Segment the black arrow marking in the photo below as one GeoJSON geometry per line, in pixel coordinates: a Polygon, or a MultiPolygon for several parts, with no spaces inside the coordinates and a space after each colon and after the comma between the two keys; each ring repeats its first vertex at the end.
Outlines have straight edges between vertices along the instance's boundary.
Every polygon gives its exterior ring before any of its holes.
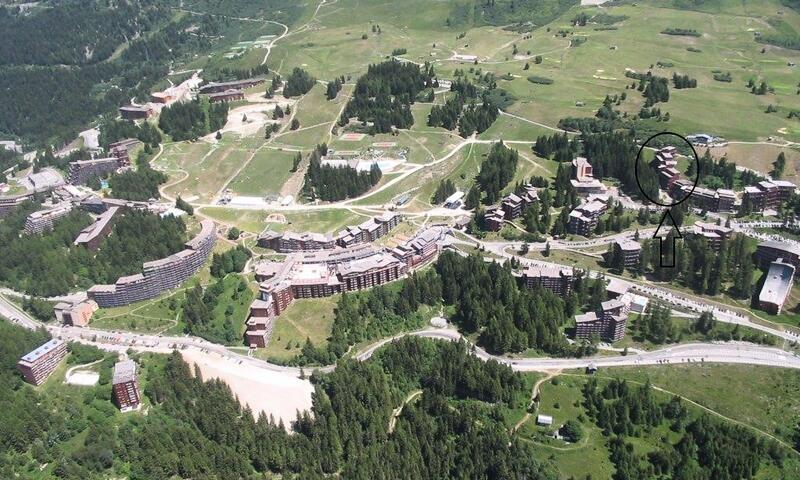
{"type": "Polygon", "coordinates": [[[660,222],[656,230],[653,235],[653,238],[659,238],[660,244],[660,266],[663,268],[675,268],[675,242],[677,238],[683,238],[675,221],[670,212],[670,209],[667,209],[662,217],[660,222]],[[671,259],[671,264],[664,262],[667,256],[671,259]],[[669,226],[665,226],[665,221],[669,216],[669,226]],[[667,245],[665,249],[665,241],[667,241],[667,245]],[[671,255],[664,254],[671,252],[671,255]],[[663,227],[665,230],[661,231],[663,227]]]}

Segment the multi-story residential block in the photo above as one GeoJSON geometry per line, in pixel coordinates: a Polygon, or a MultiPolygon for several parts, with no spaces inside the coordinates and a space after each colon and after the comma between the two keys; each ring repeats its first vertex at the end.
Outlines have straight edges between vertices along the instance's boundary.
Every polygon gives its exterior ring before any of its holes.
{"type": "Polygon", "coordinates": [[[228,90],[241,90],[255,86],[264,83],[265,78],[254,78],[224,82],[209,82],[208,84],[204,85],[199,88],[199,93],[206,94],[224,92],[228,90]]]}
{"type": "Polygon", "coordinates": [[[110,307],[121,306],[155,297],[165,291],[175,288],[187,280],[204,264],[212,249],[216,239],[215,224],[211,221],[206,219],[201,222],[201,230],[199,234],[185,244],[185,249],[166,258],[144,263],[142,273],[121,277],[112,285],[95,285],[88,290],[88,296],[102,307],[110,307]]]}
{"type": "Polygon", "coordinates": [[[67,353],[67,347],[66,343],[58,339],[52,339],[23,356],[17,364],[17,368],[22,374],[26,382],[37,386],[42,384],[52,373],[67,353]]]}
{"type": "Polygon", "coordinates": [[[614,249],[616,250],[616,254],[622,258],[622,263],[625,268],[631,268],[636,267],[639,263],[641,252],[641,245],[636,241],[628,239],[622,239],[616,241],[614,244],[614,249]]]}
{"type": "Polygon", "coordinates": [[[522,186],[518,193],[512,193],[504,197],[501,202],[501,208],[504,214],[505,220],[513,220],[523,215],[524,210],[528,208],[533,202],[538,201],[538,193],[535,187],[528,184],[522,186]]]}
{"type": "Polygon", "coordinates": [[[581,339],[589,339],[595,335],[604,340],[612,342],[622,339],[625,335],[628,310],[628,305],[618,299],[613,299],[601,303],[601,312],[590,312],[576,316],[576,338],[581,339]]]}
{"type": "Polygon", "coordinates": [[[111,207],[101,214],[94,223],[82,230],[76,238],[74,242],[75,245],[83,245],[88,249],[93,251],[98,249],[102,240],[110,234],[115,216],[119,211],[119,207],[111,207]]]}
{"type": "Polygon", "coordinates": [[[442,232],[436,229],[427,229],[404,244],[393,249],[391,253],[398,259],[405,264],[408,269],[414,268],[437,256],[440,251],[440,246],[439,241],[441,238],[442,232]]]}
{"type": "Polygon", "coordinates": [[[505,221],[505,212],[500,207],[496,207],[488,210],[484,218],[484,223],[487,230],[493,231],[497,231],[501,230],[505,221]]]}
{"type": "Polygon", "coordinates": [[[537,288],[545,288],[562,297],[569,295],[572,291],[574,280],[574,271],[570,268],[527,266],[522,272],[519,277],[523,286],[530,289],[537,288]]]}
{"type": "Polygon", "coordinates": [[[49,208],[31,213],[26,219],[24,233],[29,235],[34,234],[39,234],[52,229],[55,221],[68,215],[72,209],[72,202],[63,202],[49,208]]]}
{"type": "Polygon", "coordinates": [[[244,100],[244,92],[240,90],[236,89],[229,89],[227,90],[208,94],[207,97],[210,103],[225,102],[229,101],[244,100]]]}
{"type": "Polygon", "coordinates": [[[783,262],[781,258],[771,263],[765,280],[758,299],[759,303],[759,308],[771,314],[776,315],[780,314],[784,304],[792,288],[795,271],[795,267],[791,264],[783,262]]]}
{"type": "Polygon", "coordinates": [[[128,150],[124,143],[110,149],[112,156],[105,158],[100,158],[85,160],[81,160],[70,162],[68,173],[68,182],[73,185],[81,185],[85,184],[94,177],[103,177],[122,168],[130,166],[130,160],[128,150]]]}
{"type": "Polygon", "coordinates": [[[150,117],[155,114],[155,110],[151,107],[146,105],[142,106],[127,105],[119,108],[119,112],[122,119],[127,120],[141,120],[146,119],[150,117]]]}
{"type": "Polygon", "coordinates": [[[760,212],[769,209],[777,209],[782,203],[787,201],[796,190],[797,186],[790,182],[781,180],[774,180],[772,181],[761,181],[757,185],[745,187],[742,204],[742,208],[748,209],[753,212],[760,212]]]}
{"type": "Polygon", "coordinates": [[[357,226],[349,226],[340,232],[336,238],[336,244],[343,247],[351,246],[360,243],[373,242],[389,233],[389,231],[398,225],[403,217],[399,214],[394,212],[387,212],[379,216],[368,220],[357,226]]]}
{"type": "Polygon", "coordinates": [[[585,157],[576,157],[572,162],[572,169],[573,177],[571,183],[576,193],[580,196],[584,196],[596,194],[603,194],[607,193],[607,188],[597,179],[593,178],[593,167],[585,157]]]}
{"type": "Polygon", "coordinates": [[[591,235],[594,231],[601,216],[607,209],[608,198],[604,196],[591,196],[571,212],[570,211],[567,227],[569,233],[585,236],[591,235]]]}
{"type": "Polygon", "coordinates": [[[16,195],[12,196],[0,197],[0,217],[5,215],[26,201],[32,199],[34,194],[32,193],[25,193],[27,194],[16,195]]]}
{"type": "Polygon", "coordinates": [[[333,237],[329,234],[322,234],[311,232],[296,233],[292,232],[279,233],[271,230],[265,230],[259,236],[256,243],[263,248],[269,248],[284,253],[302,251],[312,251],[328,249],[332,249],[336,245],[333,237]]]}
{"type": "Polygon", "coordinates": [[[114,367],[112,382],[112,386],[114,402],[122,412],[125,412],[138,409],[141,403],[141,397],[137,374],[137,364],[131,359],[123,361],[117,362],[114,367]]]}
{"type": "Polygon", "coordinates": [[[692,234],[703,237],[706,240],[708,247],[715,251],[719,251],[722,245],[723,241],[729,239],[733,229],[720,225],[698,221],[692,226],[692,234]]]}

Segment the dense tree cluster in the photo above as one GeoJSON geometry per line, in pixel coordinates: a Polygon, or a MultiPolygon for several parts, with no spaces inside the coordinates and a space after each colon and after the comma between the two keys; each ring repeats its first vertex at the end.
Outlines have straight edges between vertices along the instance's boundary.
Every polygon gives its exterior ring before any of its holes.
{"type": "Polygon", "coordinates": [[[316,79],[306,71],[296,66],[287,78],[284,86],[283,93],[284,97],[290,97],[302,95],[310,91],[316,83],[316,79]]]}
{"type": "Polygon", "coordinates": [[[345,80],[343,76],[337,78],[332,81],[329,81],[326,88],[326,97],[328,100],[332,100],[336,98],[341,90],[343,84],[345,80]]]}
{"type": "Polygon", "coordinates": [[[152,0],[111,6],[93,0],[84,2],[66,2],[16,13],[7,7],[0,7],[0,27],[5,53],[0,52],[0,81],[5,88],[4,95],[10,99],[0,113],[0,131],[42,143],[52,139],[57,143],[71,138],[98,114],[113,113],[133,97],[146,100],[152,88],[166,76],[170,62],[197,52],[209,50],[223,27],[219,19],[212,16],[173,16],[168,3],[152,0]]]}
{"type": "Polygon", "coordinates": [[[536,142],[532,148],[535,153],[542,158],[553,159],[558,162],[571,162],[578,150],[579,145],[575,142],[571,142],[566,133],[556,133],[550,136],[544,135],[537,137],[536,142]]]}
{"type": "Polygon", "coordinates": [[[614,132],[614,133],[582,134],[583,152],[592,165],[594,177],[600,180],[606,177],[612,177],[617,178],[628,193],[635,196],[641,196],[641,188],[651,198],[658,198],[659,183],[655,171],[643,164],[639,165],[638,184],[635,169],[635,164],[637,160],[637,148],[631,134],[614,132]]]}
{"type": "Polygon", "coordinates": [[[131,479],[183,477],[195,479],[209,474],[219,478],[244,478],[265,473],[316,480],[336,473],[344,478],[393,478],[422,479],[470,478],[527,478],[533,480],[555,480],[551,468],[537,462],[530,447],[509,436],[499,408],[517,403],[524,395],[522,378],[507,367],[473,358],[464,344],[405,338],[389,346],[368,363],[343,361],[332,374],[314,377],[313,411],[299,414],[291,436],[262,413],[255,421],[248,408],[243,408],[221,381],[202,382],[176,353],[167,359],[163,372],[147,384],[146,393],[155,406],[142,425],[121,431],[122,457],[131,463],[131,479]],[[388,431],[392,411],[412,389],[422,389],[421,400],[405,405],[393,432],[388,431]]]}
{"type": "Polygon", "coordinates": [[[242,272],[247,262],[252,257],[252,252],[241,244],[220,254],[213,253],[212,260],[210,268],[210,272],[213,277],[221,278],[230,273],[238,272],[242,272]]]}
{"type": "MultiPolygon", "coordinates": [[[[475,104],[478,96],[478,87],[470,82],[463,76],[459,75],[451,85],[451,90],[455,95],[448,98],[444,105],[433,105],[428,118],[428,125],[453,130],[458,127],[460,135],[465,138],[475,133],[481,133],[490,127],[494,122],[499,114],[499,110],[489,92],[496,87],[490,84],[484,93],[480,104],[475,104]]],[[[495,83],[492,79],[488,83],[495,83]]]]}
{"type": "MultiPolygon", "coordinates": [[[[743,235],[735,235],[729,240],[723,241],[718,252],[711,249],[703,237],[695,235],[686,235],[675,242],[675,268],[661,268],[659,241],[648,240],[644,242],[643,251],[647,250],[645,256],[656,280],[677,282],[700,294],[715,295],[727,291],[736,298],[747,299],[751,297],[754,284],[754,273],[755,267],[752,257],[752,247],[743,235]]],[[[664,263],[671,264],[673,258],[666,258],[664,263]]],[[[648,268],[643,264],[642,268],[648,268]]]]}
{"type": "Polygon", "coordinates": [[[210,103],[207,99],[203,98],[188,102],[178,102],[162,110],[159,119],[159,128],[176,141],[196,139],[222,128],[226,124],[229,107],[227,102],[210,103]]]}
{"type": "Polygon", "coordinates": [[[453,182],[449,179],[444,179],[446,180],[441,180],[435,191],[431,201],[434,205],[443,203],[445,199],[456,192],[456,188],[453,182]]]}
{"type": "Polygon", "coordinates": [[[519,155],[517,151],[507,147],[501,141],[493,144],[487,158],[482,162],[480,170],[476,178],[476,181],[485,196],[484,200],[488,205],[497,202],[500,198],[502,191],[514,177],[518,163],[519,155]]]}
{"type": "Polygon", "coordinates": [[[479,342],[492,352],[519,352],[529,348],[534,348],[550,353],[561,353],[567,349],[566,341],[560,330],[566,322],[564,301],[549,291],[543,289],[529,290],[519,288],[508,265],[502,266],[496,263],[488,263],[478,256],[464,258],[445,251],[437,261],[436,270],[441,279],[442,297],[446,305],[456,305],[456,314],[452,320],[466,333],[481,332],[479,342]]]}
{"type": "Polygon", "coordinates": [[[253,295],[249,288],[246,280],[238,275],[233,275],[217,280],[206,288],[198,284],[188,290],[182,304],[181,315],[184,322],[186,333],[199,336],[215,343],[228,344],[235,344],[241,341],[241,329],[234,326],[234,303],[243,304],[251,302],[253,295]],[[223,316],[220,322],[219,316],[223,316]]]}
{"type": "Polygon", "coordinates": [[[111,119],[101,124],[99,142],[101,146],[106,147],[110,144],[124,139],[135,138],[152,147],[156,147],[162,142],[162,135],[152,122],[142,122],[138,124],[132,121],[111,119]]]}
{"type": "Polygon", "coordinates": [[[324,145],[320,145],[311,154],[308,168],[306,172],[303,188],[303,192],[309,199],[319,199],[325,201],[336,201],[359,196],[366,192],[380,181],[382,173],[377,164],[373,164],[369,171],[361,171],[349,166],[339,166],[321,165],[321,158],[328,149],[324,145]]]}
{"type": "Polygon", "coordinates": [[[679,75],[676,73],[674,73],[672,79],[674,87],[677,89],[696,88],[697,86],[697,80],[689,77],[688,75],[679,75]]]}
{"type": "Polygon", "coordinates": [[[371,123],[370,134],[391,132],[393,126],[397,128],[409,128],[414,121],[410,106],[424,90],[433,86],[434,78],[433,66],[426,64],[421,67],[415,64],[400,62],[393,59],[382,63],[370,65],[366,73],[358,79],[351,99],[342,114],[339,125],[344,126],[348,124],[351,118],[357,117],[364,125],[371,123]]]}
{"type": "Polygon", "coordinates": [[[163,172],[155,170],[150,166],[149,161],[150,157],[146,151],[141,151],[136,158],[136,170],[128,170],[118,174],[112,174],[108,180],[108,185],[111,190],[110,197],[136,201],[147,201],[150,199],[160,197],[159,186],[168,180],[168,176],[163,172]]]}

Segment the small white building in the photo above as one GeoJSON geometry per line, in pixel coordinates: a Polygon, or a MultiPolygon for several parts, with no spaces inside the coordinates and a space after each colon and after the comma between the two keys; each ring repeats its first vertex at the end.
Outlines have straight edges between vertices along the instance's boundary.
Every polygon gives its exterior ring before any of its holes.
{"type": "Polygon", "coordinates": [[[445,199],[444,204],[445,208],[455,209],[459,208],[462,203],[462,198],[464,197],[465,193],[461,191],[457,191],[445,199]]]}
{"type": "Polygon", "coordinates": [[[549,426],[553,425],[553,418],[552,416],[539,414],[537,417],[536,421],[537,425],[549,426]]]}

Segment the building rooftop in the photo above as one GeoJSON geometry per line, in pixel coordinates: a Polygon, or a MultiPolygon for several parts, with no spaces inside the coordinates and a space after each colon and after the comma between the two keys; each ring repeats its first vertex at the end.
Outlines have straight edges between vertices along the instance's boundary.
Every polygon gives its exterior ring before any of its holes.
{"type": "Polygon", "coordinates": [[[792,254],[796,256],[800,257],[800,246],[783,242],[770,240],[759,243],[758,248],[767,248],[779,250],[792,254]]]}
{"type": "Polygon", "coordinates": [[[58,339],[51,339],[51,340],[41,345],[32,351],[28,353],[21,357],[21,362],[29,363],[33,363],[40,359],[43,356],[61,346],[64,342],[58,339]]]}
{"type": "Polygon", "coordinates": [[[785,301],[791,289],[795,268],[791,265],[783,262],[781,258],[771,263],[765,282],[759,295],[759,301],[762,302],[782,305],[785,301]]]}
{"type": "Polygon", "coordinates": [[[637,241],[629,239],[619,239],[615,243],[621,250],[626,251],[641,251],[641,245],[637,241]]]}
{"type": "Polygon", "coordinates": [[[577,323],[586,323],[595,322],[600,320],[600,318],[596,312],[587,312],[587,313],[576,315],[575,319],[577,323]]]}
{"type": "Polygon", "coordinates": [[[123,361],[117,362],[114,367],[112,384],[116,384],[130,382],[136,380],[136,363],[131,359],[123,361]]]}

